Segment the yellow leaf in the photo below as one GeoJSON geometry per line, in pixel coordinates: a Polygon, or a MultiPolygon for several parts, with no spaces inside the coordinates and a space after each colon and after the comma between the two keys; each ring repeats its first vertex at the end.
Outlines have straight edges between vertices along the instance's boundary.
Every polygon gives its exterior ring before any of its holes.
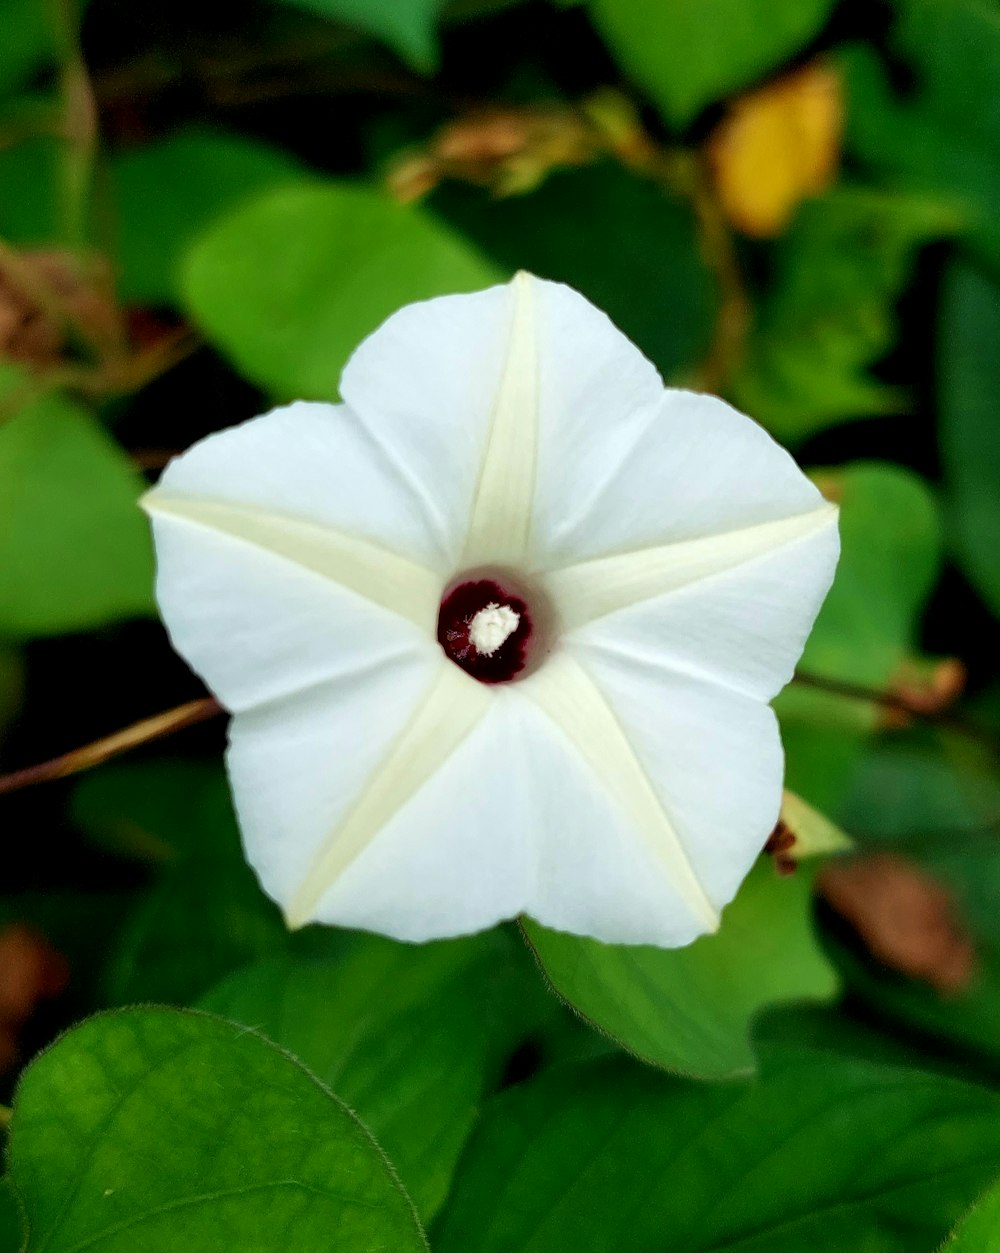
{"type": "Polygon", "coordinates": [[[707,156],[720,203],[730,222],[746,235],[762,238],[779,235],[802,199],[823,192],[833,182],[838,162],[843,119],[843,95],[838,73],[826,63],[817,62],[778,81],[737,99],[708,141],[707,156]]]}

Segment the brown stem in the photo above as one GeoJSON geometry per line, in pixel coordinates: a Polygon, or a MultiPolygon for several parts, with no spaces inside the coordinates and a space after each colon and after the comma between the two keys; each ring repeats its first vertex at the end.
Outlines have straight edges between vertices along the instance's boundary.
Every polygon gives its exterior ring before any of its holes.
{"type": "Polygon", "coordinates": [[[955,715],[942,711],[931,711],[909,701],[900,694],[843,680],[835,679],[797,670],[792,679],[792,683],[851,699],[871,703],[902,714],[911,719],[947,728],[996,750],[999,738],[988,729],[955,715]]]}
{"type": "Polygon", "coordinates": [[[928,713],[909,704],[904,697],[892,692],[843,680],[829,678],[796,669],[792,682],[852,699],[861,700],[897,710],[917,718],[926,718],[928,713]]]}
{"type": "Polygon", "coordinates": [[[0,794],[12,792],[29,786],[62,778],[93,767],[141,745],[217,716],[223,712],[222,706],[211,696],[191,701],[169,710],[137,722],[117,732],[48,761],[0,776],[0,794]]]}

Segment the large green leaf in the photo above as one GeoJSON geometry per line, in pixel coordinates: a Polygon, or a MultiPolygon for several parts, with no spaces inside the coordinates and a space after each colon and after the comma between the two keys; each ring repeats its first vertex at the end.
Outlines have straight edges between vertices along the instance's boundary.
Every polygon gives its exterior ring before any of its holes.
{"type": "Polygon", "coordinates": [[[955,262],[946,281],[940,315],[939,366],[941,450],[947,477],[955,542],[964,568],[996,613],[1000,614],[1000,383],[995,366],[1000,357],[1000,286],[965,263],[955,262]]]}
{"type": "Polygon", "coordinates": [[[111,169],[119,222],[120,291],[124,299],[153,304],[175,303],[179,300],[180,264],[186,250],[218,217],[265,191],[284,184],[301,184],[310,177],[293,158],[276,148],[232,134],[193,129],[118,157],[111,169]]]}
{"type": "Polygon", "coordinates": [[[816,944],[811,925],[811,875],[805,865],[792,877],[780,878],[767,859],[752,871],[733,903],[724,911],[721,929],[683,949],[667,950],[641,946],[615,946],[546,929],[528,920],[522,926],[553,986],[576,1010],[626,1048],[655,1065],[701,1077],[720,1077],[753,1070],[755,1064],[748,1029],[758,1011],[766,1005],[799,999],[823,1000],[832,997],[837,987],[835,974],[816,944]]]}
{"type": "MultiPolygon", "coordinates": [[[[805,674],[883,689],[916,645],[920,612],[937,576],[941,550],[941,529],[935,500],[926,484],[913,473],[887,464],[861,462],[841,471],[822,473],[823,488],[839,503],[842,550],[835,580],[807,644],[799,667],[805,674]]],[[[793,683],[776,700],[785,745],[787,785],[821,810],[838,816],[843,791],[877,720],[878,709],[873,703],[834,695],[793,683]]]]}
{"type": "Polygon", "coordinates": [[[3,0],[0,4],[0,26],[3,32],[3,38],[0,44],[0,93],[6,93],[21,86],[29,77],[46,63],[55,60],[55,51],[52,26],[56,12],[37,0],[3,0]]]}
{"type": "Polygon", "coordinates": [[[184,285],[189,309],[211,340],[228,353],[246,376],[286,398],[334,398],[343,364],[357,343],[404,303],[447,293],[482,288],[504,276],[448,228],[416,207],[396,205],[374,190],[358,185],[330,184],[270,192],[218,222],[189,253],[184,285]]]}
{"type": "Polygon", "coordinates": [[[29,245],[50,244],[61,239],[62,233],[60,190],[60,167],[63,157],[63,147],[59,139],[46,135],[28,138],[0,149],[0,236],[8,241],[29,245]]]}
{"type": "MultiPolygon", "coordinates": [[[[135,504],[143,484],[118,447],[82,407],[65,397],[52,393],[22,407],[14,416],[0,423],[0,634],[21,637],[86,629],[152,610],[152,556],[146,523],[135,504]]],[[[0,377],[0,396],[18,386],[18,376],[8,368],[0,377]]]]}
{"type": "Polygon", "coordinates": [[[114,1004],[151,1000],[189,1005],[221,978],[249,963],[285,951],[289,937],[276,907],[264,896],[244,859],[226,782],[221,769],[162,763],[113,767],[84,782],[74,804],[77,821],[102,843],[162,864],[151,887],[139,900],[120,935],[107,964],[104,995],[114,1004]]]}
{"type": "Polygon", "coordinates": [[[681,126],[692,120],[702,107],[759,77],[793,54],[816,33],[833,7],[834,0],[658,0],[590,0],[594,20],[621,68],[645,89],[671,123],[681,126]]]}
{"type": "Polygon", "coordinates": [[[972,1212],[961,1221],[952,1237],[943,1248],[942,1253],[1000,1253],[1000,1183],[979,1200],[972,1212]]]}
{"type": "Polygon", "coordinates": [[[0,1180],[0,1253],[20,1253],[23,1241],[21,1220],[17,1198],[7,1176],[3,1176],[0,1180]]]}
{"type": "Polygon", "coordinates": [[[30,1233],[25,1253],[61,1253],[99,1247],[103,1253],[216,1253],[220,1249],[292,1253],[427,1249],[411,1205],[374,1140],[352,1113],[293,1059],[247,1028],[201,1014],[152,1008],[102,1015],[73,1030],[29,1067],[17,1090],[9,1147],[10,1174],[26,1209],[30,1233]]]}
{"type": "Polygon", "coordinates": [[[1000,777],[991,748],[952,730],[934,727],[917,727],[905,732],[897,730],[880,735],[870,745],[840,808],[843,821],[867,843],[874,846],[892,844],[915,848],[932,847],[938,842],[958,846],[965,837],[977,835],[1000,822],[1000,777]]]}
{"type": "Polygon", "coordinates": [[[428,73],[437,68],[439,56],[436,29],[438,15],[446,0],[370,0],[283,0],[283,2],[341,23],[377,38],[393,49],[404,60],[419,72],[428,73]]]}
{"type": "Polygon", "coordinates": [[[847,1253],[911,1253],[931,1249],[1000,1169],[1000,1100],[994,1092],[938,1075],[819,1053],[782,1051],[769,1058],[762,1078],[750,1084],[702,1085],[671,1079],[619,1059],[555,1069],[497,1098],[485,1113],[465,1157],[433,1242],[436,1253],[564,1253],[604,1253],[609,1249],[687,1253],[847,1253]]]}
{"type": "Polygon", "coordinates": [[[875,53],[866,46],[853,47],[845,58],[848,92],[847,145],[851,154],[899,186],[962,198],[967,208],[971,243],[1000,275],[1000,228],[995,210],[1000,194],[1000,107],[1000,15],[991,0],[902,0],[896,5],[900,15],[894,33],[894,51],[914,67],[917,86],[897,95],[875,53]]]}
{"type": "Polygon", "coordinates": [[[824,427],[848,419],[904,410],[905,399],[870,376],[866,369],[890,348],[896,336],[893,305],[908,276],[912,255],[921,243],[955,232],[962,221],[955,206],[941,200],[841,187],[823,198],[805,203],[777,249],[774,276],[751,341],[746,362],[733,384],[733,395],[740,405],[785,442],[795,442],[824,427]]]}
{"type": "Polygon", "coordinates": [[[822,472],[821,486],[840,506],[841,555],[835,579],[802,655],[801,667],[815,674],[878,686],[884,684],[916,643],[918,615],[936,579],[940,564],[942,537],[936,500],[925,482],[914,473],[886,463],[858,463],[840,471],[822,472]]]}
{"type": "Polygon", "coordinates": [[[657,187],[609,161],[587,168],[554,172],[531,194],[497,199],[480,190],[454,185],[443,187],[431,201],[435,210],[511,271],[523,267],[547,278],[568,283],[596,304],[648,355],[666,378],[681,377],[708,352],[717,301],[714,282],[701,257],[689,206],[667,198],[657,187]],[[594,242],[603,238],[614,239],[614,265],[594,242]]]}
{"type": "Polygon", "coordinates": [[[457,1158],[487,1089],[496,1083],[507,1055],[546,1013],[548,1002],[521,948],[504,933],[494,932],[465,939],[415,946],[359,933],[328,931],[315,939],[322,953],[261,963],[232,976],[202,999],[202,1007],[257,1028],[298,1056],[364,1119],[395,1164],[408,1191],[426,1221],[444,1200],[457,1158]]]}

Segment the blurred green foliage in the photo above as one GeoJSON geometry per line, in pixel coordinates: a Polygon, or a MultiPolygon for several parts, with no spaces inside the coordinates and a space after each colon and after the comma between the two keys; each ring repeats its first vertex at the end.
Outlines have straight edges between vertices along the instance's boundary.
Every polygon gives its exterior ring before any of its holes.
{"type": "Polygon", "coordinates": [[[778,699],[790,788],[846,827],[861,858],[889,851],[948,889],[954,911],[924,929],[955,927],[976,946],[973,973],[948,995],[872,951],[871,935],[894,911],[870,902],[866,928],[821,901],[828,861],[781,879],[763,857],[714,935],[676,953],[606,946],[535,926],[422,947],[316,927],[291,937],[244,862],[221,763],[221,731],[208,727],[69,783],[0,796],[6,870],[0,888],[0,1054],[9,1096],[22,1070],[0,1196],[0,1250],[106,1249],[422,1249],[427,1225],[441,1251],[636,1249],[926,1253],[959,1224],[955,1250],[989,1250],[995,1225],[1000,1071],[1000,384],[1000,11],[992,0],[396,0],[183,0],[164,10],[105,0],[0,0],[0,774],[65,752],[201,693],[153,620],[151,551],[137,498],[172,453],[283,398],[333,399],[348,352],[400,303],[501,281],[521,267],[572,284],[607,312],[673,384],[715,390],[753,415],[798,457],[841,511],[842,563],[793,681],[778,699]],[[789,223],[747,238],[719,190],[722,161],[740,198],[740,105],[762,109],[749,177],[798,201],[789,223]],[[3,945],[18,926],[69,959],[69,989],[49,1000],[3,945]],[[810,90],[817,65],[838,90],[810,90]],[[49,1049],[60,1030],[104,1008],[49,1049]],[[800,73],[802,93],[773,93],[800,73]],[[803,169],[830,169],[818,190],[803,169]]]}

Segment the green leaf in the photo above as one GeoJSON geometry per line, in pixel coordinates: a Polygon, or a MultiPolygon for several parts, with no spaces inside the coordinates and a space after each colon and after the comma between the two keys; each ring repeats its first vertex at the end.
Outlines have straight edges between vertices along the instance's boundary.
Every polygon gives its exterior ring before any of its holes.
{"type": "Polygon", "coordinates": [[[0,238],[19,244],[44,244],[60,240],[63,233],[61,215],[60,167],[63,157],[63,144],[49,135],[22,140],[7,147],[0,147],[0,238]]]}
{"type": "MultiPolygon", "coordinates": [[[[66,397],[51,393],[23,406],[14,416],[0,422],[0,633],[12,638],[45,635],[96,627],[129,616],[152,613],[152,557],[147,525],[135,503],[144,484],[115,443],[84,409],[66,397]]],[[[0,394],[17,387],[19,376],[9,368],[0,373],[0,394]]]]}
{"type": "Polygon", "coordinates": [[[879,736],[869,747],[840,809],[845,822],[861,833],[872,844],[892,842],[913,846],[916,841],[929,842],[944,837],[957,845],[962,837],[975,834],[1000,822],[1000,778],[990,749],[954,732],[939,728],[918,727],[904,733],[896,731],[879,736]]]}
{"type": "Polygon", "coordinates": [[[263,192],[282,185],[302,184],[312,177],[284,151],[238,136],[204,129],[186,131],[116,158],[111,169],[120,225],[119,236],[120,292],[123,299],[152,304],[176,304],[180,297],[180,264],[187,250],[215,220],[263,192]]]}
{"type": "Polygon", "coordinates": [[[762,76],[788,58],[815,35],[833,8],[834,0],[658,0],[590,0],[594,21],[624,72],[642,86],[674,126],[685,126],[705,106],[762,76]]]}
{"type": "Polygon", "coordinates": [[[786,443],[794,443],[824,427],[848,419],[904,410],[904,398],[867,374],[867,368],[890,348],[896,335],[892,305],[908,277],[912,255],[922,243],[956,232],[961,220],[953,203],[855,188],[840,188],[821,199],[804,203],[787,234],[777,244],[774,278],[749,346],[748,359],[732,387],[735,401],[786,443]]]}
{"type": "Polygon", "coordinates": [[[29,1066],[17,1090],[9,1147],[10,1175],[26,1209],[30,1232],[26,1252],[62,1253],[99,1246],[103,1253],[176,1253],[216,1253],[220,1248],[305,1253],[332,1248],[363,1253],[380,1248],[404,1251],[427,1249],[409,1201],[376,1143],[352,1113],[293,1059],[251,1031],[203,1014],[150,1008],[98,1016],[72,1031],[29,1066]]]}
{"type": "Polygon", "coordinates": [[[152,1000],[189,1005],[222,977],[249,963],[285,951],[289,937],[276,907],[265,897],[243,857],[228,787],[220,769],[166,763],[112,767],[89,781],[79,790],[74,808],[77,821],[101,842],[164,863],[151,888],[142,896],[123,929],[106,968],[105,995],[114,1004],[152,1000]]]}
{"type": "Polygon", "coordinates": [[[538,188],[528,194],[497,199],[480,190],[452,184],[441,188],[432,199],[433,209],[510,271],[522,268],[572,286],[597,305],[651,359],[666,378],[681,375],[704,357],[710,344],[717,302],[715,284],[700,255],[690,207],[666,197],[659,189],[616,164],[604,163],[586,168],[552,172],[538,188]],[[614,265],[594,242],[602,237],[615,239],[614,265]]]}
{"type": "Polygon", "coordinates": [[[522,951],[505,933],[494,932],[470,938],[416,946],[358,933],[325,931],[316,939],[322,956],[289,958],[258,964],[231,977],[202,999],[203,1007],[258,1029],[294,1053],[359,1113],[395,1164],[423,1219],[430,1218],[444,1199],[458,1157],[486,1091],[496,1083],[508,1054],[546,1012],[549,1004],[522,951]]]}
{"type": "Polygon", "coordinates": [[[990,0],[906,0],[896,6],[901,14],[893,33],[893,52],[911,64],[918,85],[897,96],[890,86],[888,76],[874,51],[863,46],[850,49],[844,58],[848,99],[846,142],[849,153],[899,187],[965,198],[972,245],[1000,276],[1000,227],[995,210],[1000,196],[1000,165],[995,158],[1000,141],[1000,17],[990,0]]]}
{"type": "Polygon", "coordinates": [[[802,668],[813,673],[875,686],[883,686],[916,643],[918,616],[939,572],[942,540],[937,504],[927,484],[913,472],[885,463],[858,463],[840,472],[823,471],[819,478],[825,493],[839,505],[842,551],[833,585],[802,655],[802,668]]]}
{"type": "Polygon", "coordinates": [[[940,316],[939,369],[941,450],[946,473],[956,547],[966,572],[996,613],[1000,615],[1000,424],[997,420],[1000,396],[995,364],[1000,357],[1000,286],[968,265],[957,261],[946,278],[940,316]]]}
{"type": "Polygon", "coordinates": [[[0,1180],[0,1253],[19,1253],[23,1246],[22,1225],[18,1202],[8,1176],[3,1176],[0,1180]]]}
{"type": "Polygon", "coordinates": [[[558,1068],[503,1094],[488,1107],[463,1159],[451,1198],[434,1234],[435,1253],[564,1253],[605,1253],[606,1249],[682,1250],[686,1253],[843,1253],[847,1250],[884,1253],[931,1249],[1000,1168],[1000,1098],[989,1090],[937,1075],[825,1054],[789,1051],[772,1054],[759,1081],[748,1084],[700,1085],[679,1081],[619,1060],[558,1068]]]}
{"type": "Polygon", "coordinates": [[[529,920],[522,923],[526,935],[554,988],[585,1018],[648,1063],[700,1077],[715,1078],[754,1070],[755,1061],[748,1034],[755,1015],[766,1005],[803,998],[822,1000],[833,996],[838,985],[833,970],[818,948],[811,925],[811,875],[806,867],[783,879],[766,859],[756,866],[723,916],[721,930],[682,949],[667,950],[641,946],[615,946],[546,929],[529,920]]]}
{"type": "MultiPolygon", "coordinates": [[[[935,500],[926,484],[912,472],[883,463],[859,463],[844,470],[822,473],[821,486],[840,506],[841,555],[834,583],[807,643],[799,668],[805,674],[883,689],[916,646],[921,609],[937,577],[941,553],[941,529],[935,500]]],[[[831,694],[793,683],[776,700],[786,752],[786,785],[822,811],[839,818],[843,792],[874,727],[878,711],[873,703],[831,694]]]]}
{"type": "Polygon", "coordinates": [[[0,93],[7,93],[18,88],[45,64],[55,60],[55,51],[50,10],[38,0],[1,0],[0,5],[0,25],[3,31],[3,40],[0,46],[0,93]]]}
{"type": "Polygon", "coordinates": [[[333,183],[266,194],[216,224],[189,253],[183,285],[191,315],[247,376],[285,398],[334,398],[342,368],[357,343],[404,303],[441,294],[479,289],[505,277],[449,229],[417,208],[394,204],[369,187],[333,183]]]}
{"type": "Polygon", "coordinates": [[[979,1200],[972,1211],[959,1224],[951,1238],[943,1248],[942,1253],[1000,1253],[1000,1184],[996,1184],[984,1197],[979,1200]]]}
{"type": "Polygon", "coordinates": [[[437,17],[446,0],[392,0],[391,4],[367,0],[283,0],[283,2],[341,23],[381,40],[414,69],[427,75],[438,67],[439,53],[436,32],[437,17]]]}
{"type": "Polygon", "coordinates": [[[73,792],[70,809],[73,820],[94,843],[119,855],[164,865],[199,855],[213,857],[236,855],[239,847],[233,837],[233,818],[226,801],[226,788],[220,769],[198,762],[160,758],[147,761],[126,761],[107,765],[82,775],[73,792]]]}

